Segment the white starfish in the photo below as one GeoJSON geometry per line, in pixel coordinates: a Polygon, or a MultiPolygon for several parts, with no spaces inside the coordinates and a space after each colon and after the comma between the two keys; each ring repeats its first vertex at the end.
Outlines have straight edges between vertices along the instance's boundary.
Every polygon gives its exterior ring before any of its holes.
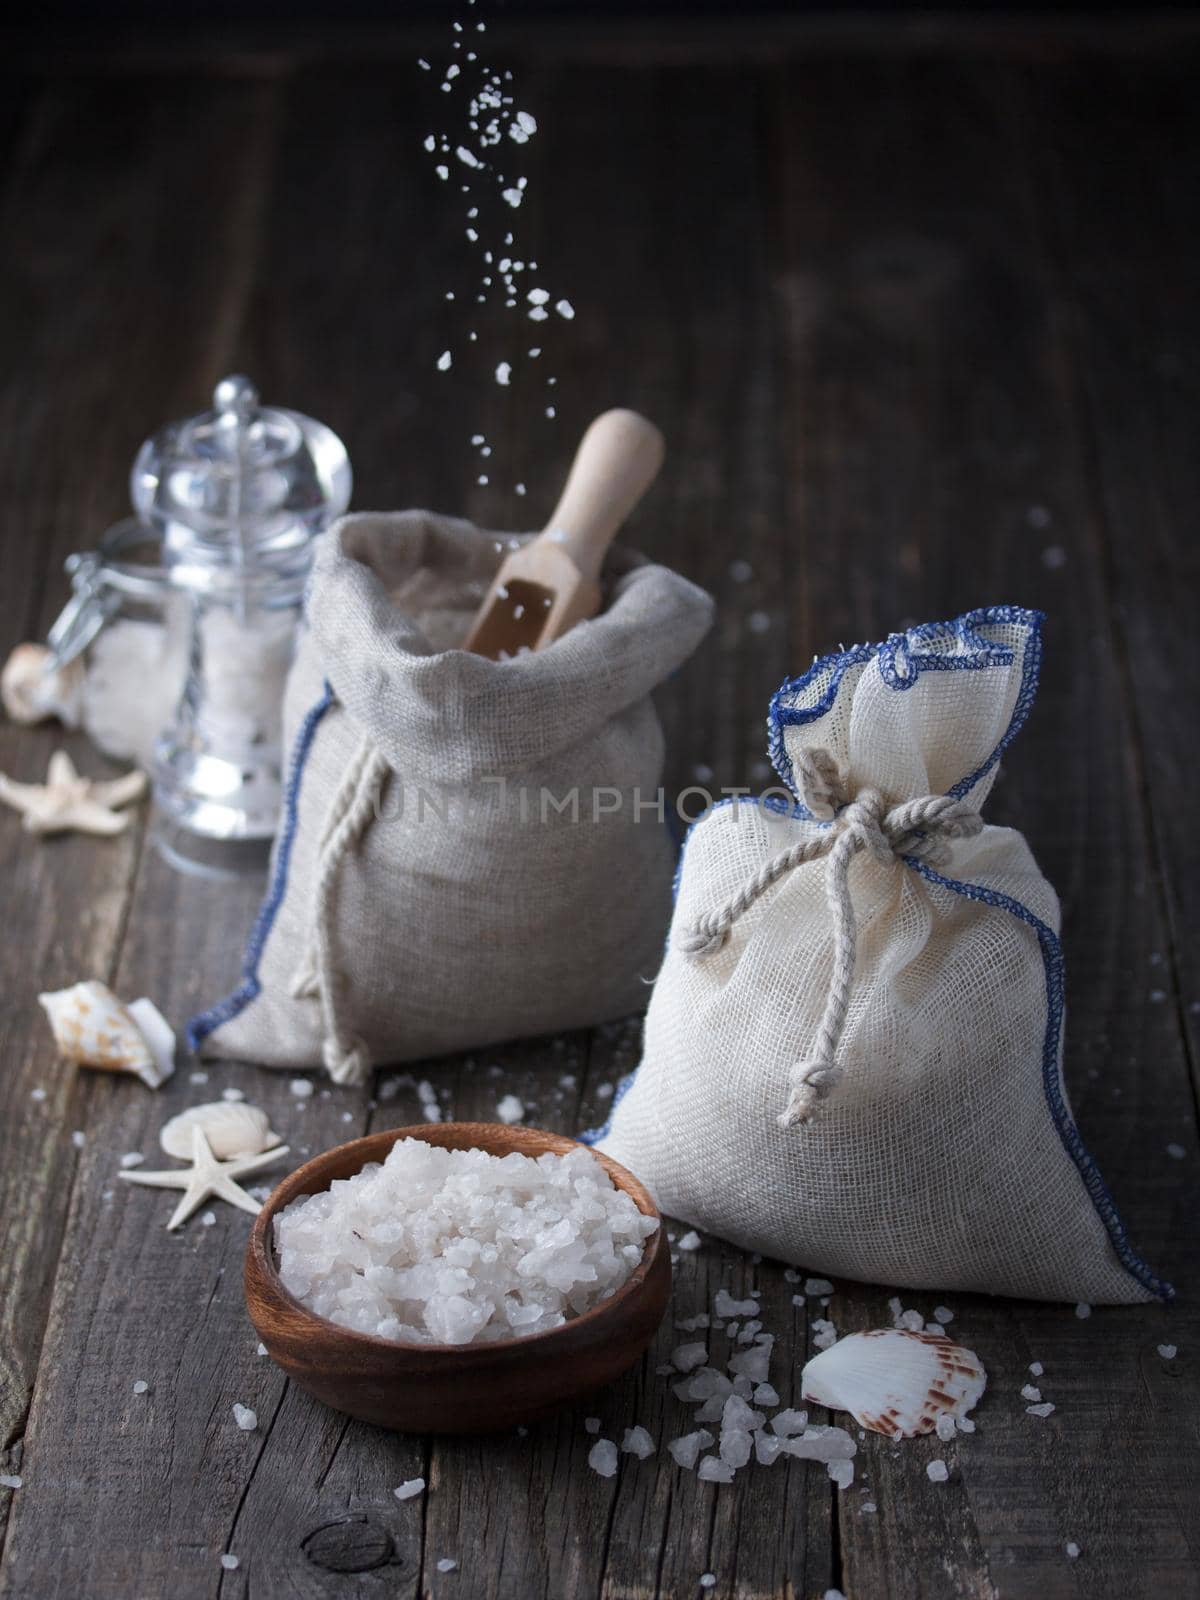
{"type": "Polygon", "coordinates": [[[0,801],[23,813],[23,824],[26,830],[43,835],[72,830],[99,835],[116,835],[127,827],[131,815],[118,809],[138,800],[146,791],[147,779],[143,772],[134,770],[115,780],[99,781],[80,776],[67,753],[61,750],[51,755],[45,785],[18,783],[0,773],[0,801]]]}
{"type": "Polygon", "coordinates": [[[235,1157],[227,1161],[217,1161],[201,1126],[194,1125],[192,1131],[192,1163],[189,1167],[160,1171],[121,1170],[117,1176],[126,1181],[154,1187],[183,1189],[184,1194],[167,1224],[168,1230],[175,1230],[211,1197],[219,1198],[256,1216],[262,1207],[233,1180],[255,1173],[289,1152],[288,1146],[278,1146],[260,1154],[235,1157]]]}

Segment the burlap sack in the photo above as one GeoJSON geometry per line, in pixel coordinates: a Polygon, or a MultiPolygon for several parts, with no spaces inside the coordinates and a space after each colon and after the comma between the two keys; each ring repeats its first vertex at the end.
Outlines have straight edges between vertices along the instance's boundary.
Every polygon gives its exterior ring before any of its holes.
{"type": "Polygon", "coordinates": [[[656,800],[662,769],[663,734],[649,695],[691,653],[711,622],[711,598],[675,573],[617,550],[608,558],[604,612],[542,651],[499,663],[456,649],[510,540],[458,521],[412,512],[346,517],[321,540],[307,608],[308,622],[288,684],[284,729],[293,752],[269,892],[252,935],[239,991],[192,1022],[188,1036],[204,1052],[285,1067],[324,1065],[338,1082],[361,1082],[372,1064],[398,1062],[611,1019],[644,1007],[669,920],[675,846],[656,800]]]}
{"type": "Polygon", "coordinates": [[[1172,1292],[1135,1255],[1073,1121],[1062,1080],[1063,990],[1058,901],[1019,832],[982,824],[979,814],[1002,753],[1025,719],[1037,690],[1041,615],[1002,606],[827,657],[781,688],[770,706],[771,753],[788,799],[717,806],[689,833],[668,950],[647,1015],[643,1061],[618,1098],[610,1126],[593,1135],[601,1149],[636,1172],[670,1214],[744,1246],[831,1275],[925,1289],[982,1291],[1049,1299],[1126,1303],[1172,1292]]]}

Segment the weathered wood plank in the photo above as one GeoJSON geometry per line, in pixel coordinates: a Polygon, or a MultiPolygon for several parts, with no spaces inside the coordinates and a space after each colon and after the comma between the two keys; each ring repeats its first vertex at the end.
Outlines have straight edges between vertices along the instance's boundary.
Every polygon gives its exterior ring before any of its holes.
{"type": "MultiPolygon", "coordinates": [[[[1112,648],[1110,600],[1050,292],[1034,240],[1021,157],[996,74],[903,62],[786,74],[784,190],[799,527],[806,614],[822,624],[813,648],[999,600],[1044,606],[1048,613],[1046,668],[1038,707],[1010,756],[989,813],[1023,828],[1064,901],[1069,993],[1068,1078],[1084,1133],[1124,1206],[1134,1241],[1164,1270],[1185,1278],[1196,1259],[1183,1219],[1195,1199],[1163,1156],[1169,1140],[1194,1122],[1177,1022],[1135,979],[1165,938],[1121,673],[1112,648]]],[[[947,1448],[932,1441],[899,1449],[868,1437],[859,1460],[878,1511],[864,1514],[857,1489],[839,1498],[843,1588],[854,1594],[1125,1594],[1148,1582],[1168,1587],[1194,1582],[1195,1517],[1162,1489],[1166,1476],[1195,1472],[1195,1438],[1174,1407],[1158,1409],[1145,1387],[1147,1365],[1178,1378],[1154,1353],[1157,1340],[1186,1340],[1195,1322],[1186,1310],[1100,1311],[1080,1322],[1070,1309],[1003,1304],[949,1295],[958,1335],[982,1354],[992,1381],[976,1435],[947,1448]],[[1045,1364],[1044,1392],[1060,1409],[1047,1423],[1027,1416],[1018,1392],[1034,1358],[1045,1364]],[[949,1485],[930,1486],[922,1469],[937,1454],[953,1467],[949,1485]],[[1071,1539],[1086,1552],[1074,1566],[1064,1553],[1071,1539]],[[1119,1463],[1107,1450],[1114,1433],[1122,1440],[1119,1463]]],[[[889,1323],[886,1293],[845,1286],[831,1312],[841,1329],[889,1323]]],[[[929,1317],[933,1297],[903,1296],[929,1317]]]]}
{"type": "MultiPolygon", "coordinates": [[[[245,85],[200,98],[185,82],[146,81],[116,96],[104,85],[50,84],[31,101],[4,200],[6,248],[2,263],[4,372],[0,387],[0,470],[7,505],[0,543],[8,602],[0,619],[0,657],[21,638],[43,633],[69,592],[60,567],[67,552],[86,546],[128,506],[128,467],[144,433],[183,402],[201,397],[221,357],[214,336],[246,207],[245,174],[232,158],[237,147],[253,161],[256,90],[245,85]]],[[[22,930],[0,947],[0,1056],[0,1206],[11,1227],[0,1271],[0,1454],[18,1445],[28,1404],[78,1156],[68,1134],[89,1129],[93,1108],[108,1088],[54,1063],[35,993],[93,976],[111,979],[140,847],[140,823],[115,842],[78,837],[35,843],[7,810],[0,818],[0,863],[9,928],[22,930]]],[[[22,729],[0,723],[0,768],[21,780],[40,777],[62,731],[22,729]]],[[[103,760],[78,735],[66,741],[82,771],[100,771],[103,760]]]]}

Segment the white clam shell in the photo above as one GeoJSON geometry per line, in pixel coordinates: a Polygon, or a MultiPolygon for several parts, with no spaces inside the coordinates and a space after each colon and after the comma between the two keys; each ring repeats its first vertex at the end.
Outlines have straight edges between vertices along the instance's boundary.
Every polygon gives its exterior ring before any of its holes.
{"type": "Polygon", "coordinates": [[[880,1329],[850,1334],[811,1359],[803,1369],[801,1381],[803,1399],[833,1410],[850,1412],[863,1427],[896,1438],[907,1438],[934,1431],[940,1415],[965,1416],[977,1403],[986,1388],[986,1373],[976,1354],[942,1335],[898,1329],[880,1329]]]}
{"type": "Polygon", "coordinates": [[[219,1101],[193,1106],[168,1120],[160,1130],[159,1143],[166,1153],[180,1159],[191,1160],[193,1146],[192,1131],[197,1125],[202,1129],[213,1155],[220,1161],[238,1156],[259,1154],[279,1144],[279,1136],[271,1130],[267,1114],[259,1108],[244,1102],[219,1101]]]}
{"type": "Polygon", "coordinates": [[[61,668],[53,668],[53,654],[44,644],[24,643],[16,646],[0,674],[0,699],[10,719],[30,725],[56,716],[68,728],[79,726],[85,671],[82,658],[76,658],[61,668]]]}
{"type": "Polygon", "coordinates": [[[133,1074],[156,1090],[174,1070],[175,1033],[151,1001],[142,998],[127,1006],[104,984],[91,979],[63,990],[39,994],[38,999],[48,1016],[59,1053],[72,1062],[95,1069],[133,1074]]]}

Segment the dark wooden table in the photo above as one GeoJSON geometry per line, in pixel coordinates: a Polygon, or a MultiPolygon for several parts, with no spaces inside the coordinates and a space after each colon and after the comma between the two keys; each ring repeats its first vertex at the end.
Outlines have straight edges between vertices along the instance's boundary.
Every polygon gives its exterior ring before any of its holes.
{"type": "MultiPolygon", "coordinates": [[[[226,370],[250,370],[268,397],[327,419],[350,443],[360,507],[428,504],[506,527],[534,522],[550,505],[579,429],[604,405],[629,402],[660,420],[671,444],[666,478],[637,521],[636,542],[714,590],[721,612],[712,638],[661,697],[675,787],[709,766],[717,783],[762,785],[766,701],[814,652],[984,603],[1018,602],[1048,611],[1044,688],[988,810],[1024,830],[1064,901],[1069,997],[1067,1076],[1077,1115],[1141,1250],[1181,1287],[1177,1305],[1105,1311],[946,1296],[991,1376],[976,1435],[948,1447],[867,1438],[858,1461],[877,1511],[799,1461],[707,1486],[660,1454],[605,1481],[588,1469],[584,1408],[516,1436],[458,1441],[390,1436],[321,1410],[258,1356],[239,1290],[247,1217],[218,1206],[215,1226],[165,1233],[166,1198],[114,1181],[122,1152],[152,1153],[165,1115],[235,1083],[305,1152],[420,1116],[414,1092],[319,1092],[303,1109],[279,1074],[214,1066],[202,1092],[183,1065],[163,1092],[57,1065],[34,996],[91,974],[157,1000],[177,1025],[231,980],[259,887],[219,888],[175,876],[146,845],[144,822],[118,840],[33,841],[0,815],[0,1218],[0,1467],[25,1481],[0,1495],[1,1591],[12,1600],[221,1596],[691,1596],[712,1572],[717,1596],[1132,1596],[1200,1594],[1196,1041],[1200,1010],[1194,789],[1200,357],[1197,35],[1192,23],[797,25],[494,28],[489,59],[510,64],[542,131],[523,152],[526,246],[579,314],[544,337],[559,417],[544,420],[545,388],[504,391],[485,376],[511,346],[512,314],[481,308],[477,356],[433,370],[462,323],[444,295],[473,281],[460,207],[420,148],[447,108],[414,56],[448,57],[448,30],[164,46],[144,37],[74,52],[45,37],[14,41],[4,56],[0,649],[44,631],[64,598],[63,559],[125,510],[127,468],[141,438],[167,418],[197,410],[226,370]],[[1036,1360],[1055,1414],[1031,1419],[1018,1392],[1036,1360]],[[497,450],[486,489],[466,437],[477,429],[497,450]],[[399,1505],[392,1487],[420,1473],[430,1493],[399,1505]],[[258,1410],[257,1433],[231,1426],[233,1400],[258,1410]],[[933,1486],[923,1468],[940,1451],[953,1473],[933,1486]]],[[[541,1124],[573,1132],[594,1122],[639,1049],[633,1024],[428,1064],[446,1116],[489,1117],[501,1092],[516,1092],[541,1124]]],[[[780,1268],[709,1241],[677,1263],[676,1316],[700,1310],[716,1287],[760,1286],[783,1396],[792,1394],[811,1334],[780,1268]]],[[[644,1366],[593,1404],[608,1434],[640,1421],[665,1442],[689,1417],[653,1370],[679,1337],[667,1323],[644,1366]]],[[[842,1330],[886,1323],[889,1290],[841,1283],[828,1313],[842,1330]]],[[[59,735],[2,726],[0,770],[36,778],[59,735]]]]}

